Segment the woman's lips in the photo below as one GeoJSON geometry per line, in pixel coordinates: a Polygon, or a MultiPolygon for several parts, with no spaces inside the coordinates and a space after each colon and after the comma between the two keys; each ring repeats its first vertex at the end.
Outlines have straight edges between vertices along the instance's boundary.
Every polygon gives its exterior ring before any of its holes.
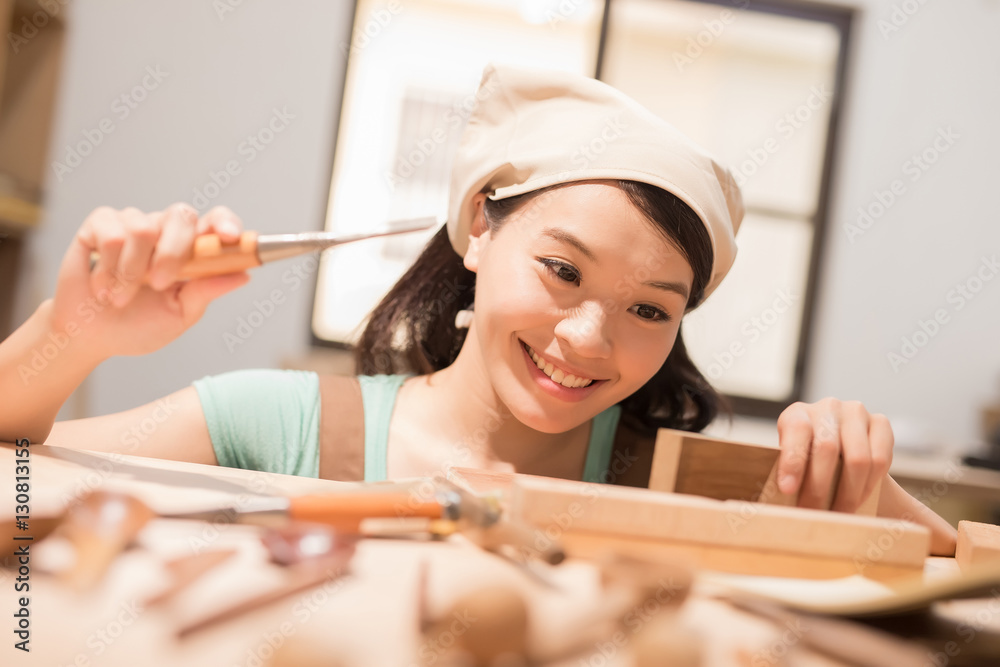
{"type": "Polygon", "coordinates": [[[528,368],[529,375],[539,387],[548,394],[565,401],[574,402],[587,398],[598,387],[607,380],[594,380],[589,385],[582,387],[567,387],[554,381],[542,371],[531,357],[525,343],[519,340],[519,345],[528,368]]]}

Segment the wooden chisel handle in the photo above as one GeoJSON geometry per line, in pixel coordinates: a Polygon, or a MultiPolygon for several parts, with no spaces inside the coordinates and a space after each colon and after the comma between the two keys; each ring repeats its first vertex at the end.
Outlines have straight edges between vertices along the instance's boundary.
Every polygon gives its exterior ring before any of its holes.
{"type": "Polygon", "coordinates": [[[366,494],[332,494],[310,495],[291,498],[288,510],[289,517],[295,520],[307,521],[326,524],[345,529],[356,529],[365,518],[408,517],[442,518],[443,510],[441,503],[433,499],[428,500],[415,497],[410,493],[366,494]]]}
{"type": "Polygon", "coordinates": [[[180,279],[190,279],[238,272],[261,265],[257,252],[257,231],[244,231],[237,243],[223,244],[219,236],[215,234],[206,234],[198,236],[195,240],[192,257],[182,266],[180,279]]]}

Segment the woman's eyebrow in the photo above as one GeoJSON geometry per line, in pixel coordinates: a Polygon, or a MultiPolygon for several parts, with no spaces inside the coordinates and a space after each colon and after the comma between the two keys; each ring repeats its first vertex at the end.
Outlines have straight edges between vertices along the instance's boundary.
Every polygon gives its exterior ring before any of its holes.
{"type": "Polygon", "coordinates": [[[568,244],[574,247],[592,262],[597,262],[596,257],[584,243],[577,237],[568,231],[560,228],[548,227],[542,228],[542,234],[551,238],[568,244]]]}
{"type": "MultiPolygon", "coordinates": [[[[596,262],[596,258],[587,246],[577,237],[570,232],[564,229],[552,227],[546,227],[542,229],[542,235],[547,236],[555,240],[569,244],[578,250],[592,262],[596,262]]],[[[689,299],[689,292],[686,284],[678,282],[646,281],[641,284],[661,290],[673,292],[681,296],[685,299],[689,299]]]]}

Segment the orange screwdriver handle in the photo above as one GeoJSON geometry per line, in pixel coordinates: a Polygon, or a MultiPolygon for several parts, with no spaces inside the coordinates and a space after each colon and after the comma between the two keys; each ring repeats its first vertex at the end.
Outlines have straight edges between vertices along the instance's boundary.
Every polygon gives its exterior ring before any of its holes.
{"type": "Polygon", "coordinates": [[[184,263],[180,273],[180,279],[191,279],[237,272],[261,265],[257,252],[257,231],[244,231],[237,243],[223,244],[217,234],[206,234],[198,236],[195,240],[192,257],[184,263]]]}
{"type": "Polygon", "coordinates": [[[291,498],[288,513],[290,518],[297,520],[328,524],[343,529],[356,530],[362,520],[368,518],[418,517],[437,519],[442,518],[443,512],[442,506],[436,499],[429,500],[418,498],[408,493],[366,493],[362,494],[325,494],[309,495],[291,498]]]}

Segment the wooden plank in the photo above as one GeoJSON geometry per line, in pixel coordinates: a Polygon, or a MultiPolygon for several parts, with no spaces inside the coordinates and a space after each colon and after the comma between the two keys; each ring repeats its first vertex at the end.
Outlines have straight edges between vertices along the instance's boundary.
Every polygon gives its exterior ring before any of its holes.
{"type": "Polygon", "coordinates": [[[798,508],[766,505],[741,501],[722,501],[694,496],[562,480],[517,478],[509,493],[508,506],[511,516],[539,526],[545,534],[582,531],[651,539],[662,539],[708,546],[827,557],[896,566],[920,568],[929,552],[930,534],[927,528],[909,522],[798,508]]]}
{"type": "Polygon", "coordinates": [[[964,570],[973,565],[987,562],[1000,561],[1000,526],[970,521],[959,521],[958,526],[958,534],[955,558],[960,568],[964,570]]]}
{"type": "Polygon", "coordinates": [[[684,562],[701,569],[744,575],[809,579],[834,579],[861,574],[870,579],[883,582],[905,581],[922,575],[923,568],[912,564],[896,565],[812,554],[800,554],[731,547],[713,546],[667,539],[648,539],[641,537],[579,531],[566,531],[560,535],[560,542],[569,558],[597,559],[610,552],[634,556],[660,563],[673,564],[684,562]]]}

